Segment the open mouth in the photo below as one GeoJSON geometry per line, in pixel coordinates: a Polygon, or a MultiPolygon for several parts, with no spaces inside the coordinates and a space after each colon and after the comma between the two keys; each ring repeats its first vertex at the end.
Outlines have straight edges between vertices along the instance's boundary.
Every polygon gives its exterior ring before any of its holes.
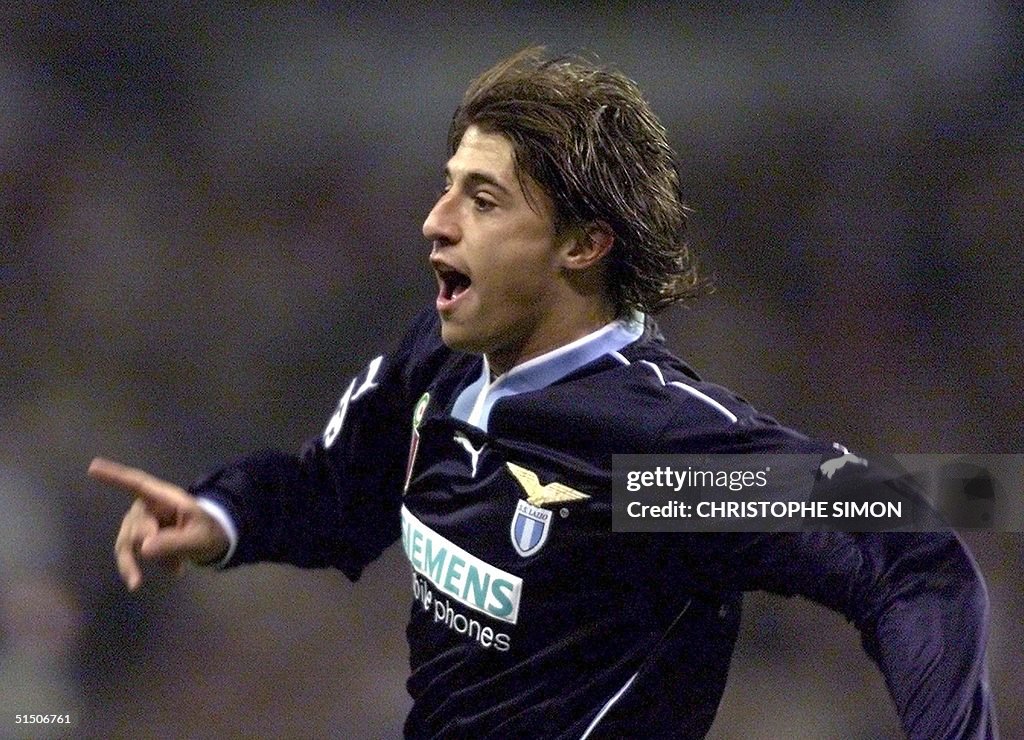
{"type": "Polygon", "coordinates": [[[446,302],[455,300],[465,292],[471,285],[471,280],[467,275],[449,267],[440,265],[436,267],[436,273],[438,277],[440,286],[439,299],[446,302]]]}

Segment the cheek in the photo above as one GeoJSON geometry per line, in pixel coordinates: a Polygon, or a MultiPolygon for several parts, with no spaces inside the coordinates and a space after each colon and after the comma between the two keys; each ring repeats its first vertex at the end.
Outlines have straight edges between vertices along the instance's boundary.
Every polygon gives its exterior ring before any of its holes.
{"type": "Polygon", "coordinates": [[[496,257],[493,264],[494,274],[514,291],[518,286],[521,290],[534,289],[546,285],[557,277],[557,270],[554,264],[554,253],[549,243],[540,240],[516,246],[519,248],[511,248],[496,257]]]}
{"type": "Polygon", "coordinates": [[[514,306],[518,311],[527,310],[537,303],[549,284],[550,278],[542,272],[542,267],[533,262],[523,262],[506,264],[490,275],[481,292],[484,297],[497,308],[509,308],[514,306]]]}

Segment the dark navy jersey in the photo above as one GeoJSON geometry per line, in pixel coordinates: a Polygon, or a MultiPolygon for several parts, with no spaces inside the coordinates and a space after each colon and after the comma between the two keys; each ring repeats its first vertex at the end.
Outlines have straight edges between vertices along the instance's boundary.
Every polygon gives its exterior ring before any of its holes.
{"type": "Polygon", "coordinates": [[[193,492],[225,509],[238,535],[226,565],[265,561],[340,568],[352,580],[387,547],[400,540],[411,565],[410,653],[412,709],[405,727],[409,737],[703,737],[710,727],[723,690],[740,618],[742,591],[758,589],[804,596],[840,612],[860,630],[866,651],[878,663],[908,735],[916,738],[993,737],[995,732],[985,669],[987,604],[983,583],[969,555],[953,533],[615,533],[611,523],[611,455],[630,453],[807,453],[836,457],[836,448],[785,428],[727,390],[703,381],[668,351],[651,326],[627,319],[492,379],[484,357],[455,352],[442,345],[436,314],[422,313],[395,352],[376,359],[351,381],[325,431],[294,456],[270,451],[248,456],[195,484],[193,492]]]}

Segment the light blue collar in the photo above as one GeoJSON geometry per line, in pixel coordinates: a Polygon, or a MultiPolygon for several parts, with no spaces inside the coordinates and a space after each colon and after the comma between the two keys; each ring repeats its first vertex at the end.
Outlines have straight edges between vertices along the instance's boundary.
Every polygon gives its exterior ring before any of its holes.
{"type": "Polygon", "coordinates": [[[489,415],[495,402],[501,398],[543,388],[604,355],[617,352],[638,339],[644,331],[644,315],[635,311],[630,317],[616,320],[583,337],[516,366],[490,381],[490,367],[484,355],[481,376],[458,395],[452,410],[452,416],[487,431],[489,415]]]}

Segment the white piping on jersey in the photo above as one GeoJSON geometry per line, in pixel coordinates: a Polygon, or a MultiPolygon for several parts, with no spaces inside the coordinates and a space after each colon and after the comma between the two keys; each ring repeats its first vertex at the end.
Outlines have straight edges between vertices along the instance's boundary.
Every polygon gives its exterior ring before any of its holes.
{"type": "Polygon", "coordinates": [[[518,365],[492,380],[488,361],[484,355],[481,376],[462,391],[453,405],[452,416],[486,431],[490,412],[495,402],[501,398],[546,387],[579,368],[605,355],[617,352],[638,339],[644,331],[644,315],[635,311],[630,317],[616,320],[581,338],[518,365]]]}
{"type": "Polygon", "coordinates": [[[633,674],[630,678],[606,703],[593,719],[579,740],[586,740],[605,715],[629,688],[638,675],[639,672],[633,674]]]}
{"type": "MultiPolygon", "coordinates": [[[[724,415],[732,423],[737,423],[738,417],[734,414],[722,404],[693,387],[678,381],[671,381],[667,383],[661,370],[656,364],[647,360],[639,360],[640,363],[651,368],[657,376],[663,387],[668,385],[680,388],[695,398],[709,405],[717,411],[724,415]]],[[[628,359],[621,355],[617,357],[628,365],[629,363],[628,359]]]]}
{"type": "Polygon", "coordinates": [[[645,360],[641,360],[640,362],[645,365],[649,367],[654,371],[658,378],[662,386],[666,385],[665,384],[664,376],[660,369],[657,365],[652,362],[645,360]]]}
{"type": "MultiPolygon", "coordinates": [[[[611,698],[598,713],[591,722],[579,740],[585,740],[591,733],[609,710],[629,688],[646,664],[650,662],[650,655],[632,676],[611,698]]],[[[657,641],[650,653],[652,655],[664,641],[667,635],[674,629],[676,625],[688,611],[693,601],[691,596],[686,602],[667,629],[657,641]]]]}
{"type": "Polygon", "coordinates": [[[738,420],[737,416],[720,403],[693,387],[685,384],[679,381],[673,381],[667,384],[680,388],[694,397],[705,402],[727,417],[731,423],[736,423],[738,420]]]}

